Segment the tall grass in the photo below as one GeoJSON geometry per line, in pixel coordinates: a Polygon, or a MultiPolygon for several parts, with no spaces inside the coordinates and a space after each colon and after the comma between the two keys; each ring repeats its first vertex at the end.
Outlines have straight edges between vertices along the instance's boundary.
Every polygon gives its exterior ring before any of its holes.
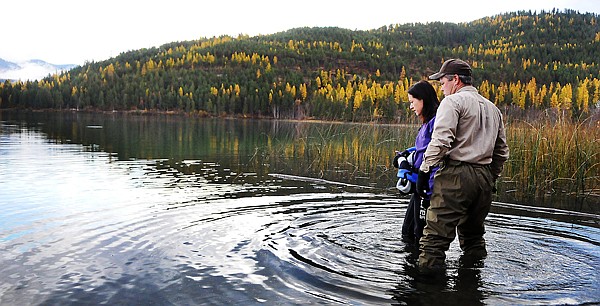
{"type": "Polygon", "coordinates": [[[400,150],[414,145],[417,130],[417,126],[398,126],[367,124],[329,123],[313,124],[305,123],[297,126],[296,130],[285,135],[280,135],[275,139],[271,140],[263,155],[268,159],[268,163],[274,168],[290,173],[365,185],[381,187],[390,186],[395,178],[391,172],[392,166],[392,159],[394,155],[394,150],[400,150]]]}
{"type": "MultiPolygon", "coordinates": [[[[498,182],[499,196],[509,195],[510,199],[528,202],[534,199],[563,196],[586,197],[594,202],[600,201],[600,129],[599,123],[588,120],[578,123],[572,123],[566,120],[552,121],[541,121],[534,123],[512,120],[506,125],[507,139],[510,150],[510,157],[498,182]]],[[[394,150],[400,150],[414,145],[414,140],[418,129],[418,125],[335,124],[337,123],[318,124],[302,123],[291,133],[274,137],[261,154],[276,171],[372,186],[386,188],[394,187],[396,169],[391,166],[394,150]]]]}
{"type": "Polygon", "coordinates": [[[531,123],[516,120],[507,126],[507,138],[511,152],[503,173],[503,190],[510,192],[515,192],[522,196],[546,197],[560,194],[564,195],[594,197],[600,197],[600,127],[598,123],[588,120],[578,123],[573,123],[563,120],[554,122],[546,121],[531,123]]]}

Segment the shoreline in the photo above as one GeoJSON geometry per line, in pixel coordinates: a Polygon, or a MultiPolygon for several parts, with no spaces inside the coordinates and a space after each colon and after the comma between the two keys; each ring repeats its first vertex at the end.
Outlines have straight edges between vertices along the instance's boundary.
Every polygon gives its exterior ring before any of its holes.
{"type": "Polygon", "coordinates": [[[376,125],[387,126],[412,127],[419,127],[418,123],[394,123],[374,121],[345,121],[335,120],[315,119],[311,117],[306,117],[301,119],[289,118],[276,118],[265,116],[231,115],[226,115],[216,116],[205,113],[197,112],[171,111],[151,110],[111,110],[113,111],[94,109],[30,109],[10,108],[0,109],[0,112],[6,111],[39,113],[48,112],[79,113],[83,113],[92,114],[96,113],[101,114],[114,114],[140,116],[176,116],[203,119],[205,118],[216,119],[228,119],[226,120],[240,119],[280,121],[288,122],[307,123],[336,124],[376,125]]]}

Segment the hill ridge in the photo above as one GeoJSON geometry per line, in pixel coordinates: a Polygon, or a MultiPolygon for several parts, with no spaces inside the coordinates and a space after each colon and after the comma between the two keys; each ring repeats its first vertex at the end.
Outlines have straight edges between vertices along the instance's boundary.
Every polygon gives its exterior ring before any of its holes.
{"type": "MultiPolygon", "coordinates": [[[[594,110],[600,98],[600,70],[596,61],[600,56],[600,30],[597,14],[554,10],[537,13],[523,11],[500,14],[465,23],[395,24],[367,31],[328,27],[303,27],[268,35],[231,37],[224,36],[188,41],[167,43],[157,47],[126,52],[105,61],[87,63],[68,72],[44,79],[36,86],[19,87],[19,94],[43,98],[34,100],[9,101],[7,95],[0,92],[1,107],[13,107],[142,110],[172,110],[203,115],[263,116],[277,118],[296,118],[313,117],[318,119],[404,121],[413,118],[406,104],[406,89],[414,82],[437,70],[443,60],[452,57],[462,58],[472,65],[476,84],[483,95],[505,109],[528,112],[552,108],[566,110],[575,118],[594,110]]],[[[13,86],[5,83],[0,91],[15,91],[13,86]]]]}

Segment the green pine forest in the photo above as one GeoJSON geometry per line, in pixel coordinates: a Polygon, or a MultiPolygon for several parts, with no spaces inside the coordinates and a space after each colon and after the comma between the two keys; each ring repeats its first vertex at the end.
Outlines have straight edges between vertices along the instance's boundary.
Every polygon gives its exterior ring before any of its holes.
{"type": "Polygon", "coordinates": [[[600,34],[599,15],[568,10],[556,10],[539,12],[523,11],[501,14],[465,23],[419,23],[388,25],[367,32],[332,27],[322,28],[298,28],[270,35],[202,38],[198,40],[166,43],[162,46],[125,52],[106,61],[88,62],[69,71],[37,81],[0,82],[0,109],[62,109],[185,113],[200,116],[221,116],[391,122],[409,122],[415,120],[407,102],[407,89],[413,83],[438,70],[444,60],[455,57],[466,60],[473,68],[476,87],[510,117],[528,118],[554,110],[574,119],[586,118],[595,113],[600,106],[600,34]]]}

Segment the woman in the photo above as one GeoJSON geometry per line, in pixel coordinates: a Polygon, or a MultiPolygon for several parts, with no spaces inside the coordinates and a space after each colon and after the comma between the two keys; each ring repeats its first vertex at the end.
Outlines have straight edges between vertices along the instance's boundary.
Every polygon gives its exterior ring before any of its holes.
{"type": "MultiPolygon", "coordinates": [[[[414,166],[417,170],[422,163],[424,153],[431,139],[436,113],[439,104],[439,100],[435,91],[432,85],[426,81],[419,81],[411,86],[408,91],[408,98],[411,110],[415,113],[422,123],[417,135],[415,143],[416,150],[414,160],[414,166]]],[[[405,216],[402,228],[402,236],[406,239],[418,242],[422,235],[425,224],[425,212],[429,205],[429,201],[430,191],[427,197],[423,199],[416,193],[412,193],[408,208],[405,216]]],[[[438,168],[434,168],[430,173],[429,185],[431,190],[433,190],[433,177],[438,168]]]]}

